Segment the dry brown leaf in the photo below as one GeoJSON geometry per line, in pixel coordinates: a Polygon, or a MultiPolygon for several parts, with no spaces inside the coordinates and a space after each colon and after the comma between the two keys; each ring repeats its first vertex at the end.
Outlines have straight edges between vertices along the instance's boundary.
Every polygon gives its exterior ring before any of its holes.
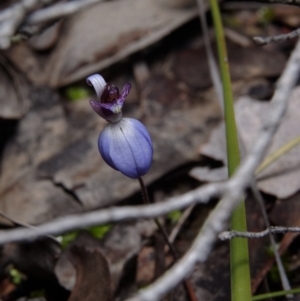
{"type": "Polygon", "coordinates": [[[73,290],[75,286],[76,276],[76,271],[69,257],[69,251],[73,245],[82,245],[82,241],[88,248],[88,250],[98,250],[102,252],[109,263],[109,265],[111,276],[111,288],[114,292],[115,297],[124,299],[130,295],[133,289],[136,290],[137,256],[144,244],[144,240],[152,236],[157,229],[155,223],[152,221],[141,221],[137,222],[116,224],[101,241],[90,237],[90,235],[85,232],[81,233],[79,237],[69,245],[66,251],[61,255],[56,264],[55,271],[57,277],[61,285],[69,290],[73,290]]]}
{"type": "MultiPolygon", "coordinates": [[[[267,168],[262,173],[258,175],[258,188],[265,192],[274,195],[280,198],[286,198],[297,192],[300,188],[300,155],[300,146],[297,146],[267,168]]],[[[248,97],[242,97],[236,102],[235,106],[237,125],[244,144],[249,152],[254,143],[260,129],[264,121],[267,117],[269,113],[269,107],[271,105],[267,102],[261,102],[253,100],[248,97]]],[[[288,142],[300,135],[299,119],[300,115],[299,99],[300,95],[300,88],[296,88],[293,93],[289,101],[288,109],[285,117],[279,129],[274,138],[271,146],[269,150],[269,154],[275,151],[288,142]]],[[[202,154],[226,163],[225,136],[224,122],[215,129],[210,138],[209,142],[201,147],[200,152],[202,154]]],[[[214,170],[212,176],[207,169],[197,168],[192,171],[192,175],[200,180],[205,181],[216,178],[225,180],[226,173],[224,169],[214,170]]]]}
{"type": "Polygon", "coordinates": [[[77,273],[77,280],[74,288],[68,301],[96,301],[101,300],[106,301],[110,301],[112,300],[110,288],[111,284],[109,274],[109,269],[106,261],[99,251],[95,251],[91,252],[85,248],[74,246],[72,249],[70,254],[72,258],[72,261],[76,269],[77,273]]]}
{"type": "Polygon", "coordinates": [[[62,255],[61,259],[58,262],[55,271],[58,278],[62,280],[68,273],[73,279],[75,274],[76,281],[68,301],[99,301],[97,300],[109,301],[113,300],[112,299],[110,273],[107,261],[103,255],[100,245],[100,241],[94,238],[86,232],[82,232],[67,248],[62,255]],[[70,264],[64,261],[69,261],[75,269],[70,268],[70,264]]]}
{"type": "Polygon", "coordinates": [[[6,54],[15,65],[26,74],[31,81],[36,84],[50,85],[54,87],[64,86],[105,68],[127,57],[131,54],[143,49],[157,42],[174,30],[197,16],[197,8],[175,9],[161,4],[157,1],[147,0],[123,0],[121,1],[109,1],[94,5],[66,19],[64,23],[58,44],[50,54],[37,54],[25,43],[20,43],[11,48],[6,54]]]}

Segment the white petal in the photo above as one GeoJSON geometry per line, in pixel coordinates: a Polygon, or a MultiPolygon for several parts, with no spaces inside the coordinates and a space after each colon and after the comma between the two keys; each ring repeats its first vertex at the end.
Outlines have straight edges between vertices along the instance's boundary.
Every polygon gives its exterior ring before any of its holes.
{"type": "Polygon", "coordinates": [[[94,87],[96,93],[99,101],[100,101],[102,94],[106,85],[106,82],[102,76],[98,74],[96,74],[89,76],[86,80],[87,84],[94,87]]]}

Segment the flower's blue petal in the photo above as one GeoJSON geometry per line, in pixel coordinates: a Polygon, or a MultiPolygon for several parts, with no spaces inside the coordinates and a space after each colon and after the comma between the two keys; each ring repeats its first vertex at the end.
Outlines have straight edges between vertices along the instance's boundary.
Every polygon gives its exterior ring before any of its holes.
{"type": "Polygon", "coordinates": [[[139,121],[135,119],[131,118],[123,118],[123,120],[131,124],[131,126],[135,128],[139,131],[140,131],[143,136],[147,139],[152,149],[152,141],[148,131],[144,125],[139,121]]]}
{"type": "Polygon", "coordinates": [[[147,173],[151,166],[153,153],[153,149],[151,139],[149,133],[142,123],[134,119],[128,118],[123,118],[120,122],[107,125],[101,134],[100,134],[98,142],[99,150],[103,158],[108,165],[131,178],[137,178],[147,173]]]}
{"type": "Polygon", "coordinates": [[[89,86],[93,86],[97,95],[98,99],[99,102],[101,98],[101,97],[106,85],[106,83],[104,79],[101,75],[97,74],[96,74],[89,76],[86,80],[86,81],[89,86]]]}
{"type": "Polygon", "coordinates": [[[112,159],[110,155],[110,146],[112,142],[113,137],[113,132],[112,128],[108,125],[107,125],[100,134],[98,140],[98,145],[99,151],[102,157],[107,164],[114,169],[118,170],[115,166],[112,159]]]}

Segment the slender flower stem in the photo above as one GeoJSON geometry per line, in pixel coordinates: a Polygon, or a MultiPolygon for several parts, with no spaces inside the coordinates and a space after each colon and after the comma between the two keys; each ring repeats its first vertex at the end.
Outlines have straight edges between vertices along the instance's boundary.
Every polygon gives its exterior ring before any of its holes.
{"type": "MultiPolygon", "coordinates": [[[[173,256],[175,262],[179,259],[176,249],[170,241],[166,230],[157,218],[153,218],[157,226],[164,238],[166,243],[168,246],[173,256]]],[[[197,297],[196,296],[192,285],[189,280],[185,280],[183,283],[185,289],[187,294],[189,297],[190,301],[198,301],[197,297]]],[[[143,198],[145,204],[151,204],[148,193],[147,189],[142,178],[140,177],[138,178],[140,185],[143,198]]]]}
{"type": "MultiPolygon", "coordinates": [[[[159,221],[158,218],[154,218],[154,220],[157,226],[164,238],[175,260],[179,259],[176,251],[174,247],[169,240],[167,231],[166,230],[159,221]]],[[[151,204],[147,190],[141,177],[138,178],[140,184],[144,202],[146,203],[144,204],[151,204]]]]}

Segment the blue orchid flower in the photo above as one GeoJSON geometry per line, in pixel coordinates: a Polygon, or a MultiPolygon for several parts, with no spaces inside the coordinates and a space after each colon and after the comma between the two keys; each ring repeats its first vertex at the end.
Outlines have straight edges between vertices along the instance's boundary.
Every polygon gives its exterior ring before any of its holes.
{"type": "Polygon", "coordinates": [[[107,164],[114,169],[119,171],[130,178],[139,178],[148,172],[151,166],[153,154],[153,148],[150,136],[145,126],[137,120],[132,118],[122,118],[122,108],[125,100],[130,91],[131,87],[129,83],[125,84],[120,94],[117,87],[111,84],[105,82],[102,76],[96,74],[87,78],[88,85],[93,86],[97,95],[98,101],[90,100],[90,105],[97,114],[109,122],[100,134],[98,140],[98,145],[99,151],[102,157],[107,164]]]}

